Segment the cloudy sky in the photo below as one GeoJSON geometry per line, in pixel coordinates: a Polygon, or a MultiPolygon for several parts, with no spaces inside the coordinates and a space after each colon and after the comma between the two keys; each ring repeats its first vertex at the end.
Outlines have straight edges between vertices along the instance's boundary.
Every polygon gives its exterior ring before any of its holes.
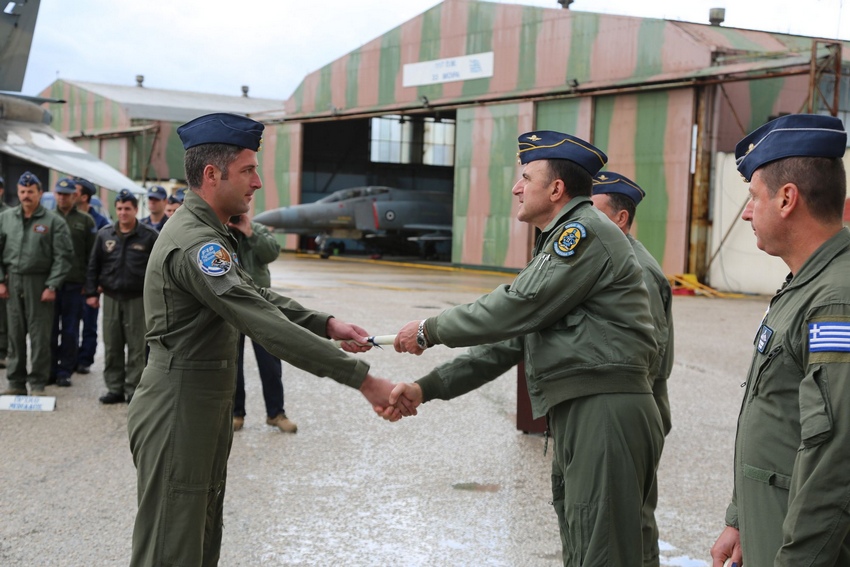
{"type": "MultiPolygon", "coordinates": [[[[288,98],[306,75],[440,3],[436,0],[42,0],[23,92],[34,96],[58,78],[115,84],[134,85],[136,74],[143,74],[148,87],[238,95],[242,85],[249,85],[251,96],[283,100],[288,98]]],[[[572,10],[661,18],[707,23],[709,8],[726,7],[726,26],[850,40],[850,0],[616,0],[574,0],[572,10]]],[[[556,0],[497,0],[508,3],[560,8],[556,0]]]]}

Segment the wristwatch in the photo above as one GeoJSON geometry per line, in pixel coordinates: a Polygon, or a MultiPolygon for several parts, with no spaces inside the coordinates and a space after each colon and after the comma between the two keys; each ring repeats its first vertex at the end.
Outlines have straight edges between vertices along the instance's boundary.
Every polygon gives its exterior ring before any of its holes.
{"type": "Polygon", "coordinates": [[[55,286],[47,286],[47,290],[54,292],[58,290],[57,289],[55,286]]]}
{"type": "Polygon", "coordinates": [[[425,334],[425,318],[419,323],[416,341],[420,349],[424,350],[432,346],[429,344],[425,334]]]}

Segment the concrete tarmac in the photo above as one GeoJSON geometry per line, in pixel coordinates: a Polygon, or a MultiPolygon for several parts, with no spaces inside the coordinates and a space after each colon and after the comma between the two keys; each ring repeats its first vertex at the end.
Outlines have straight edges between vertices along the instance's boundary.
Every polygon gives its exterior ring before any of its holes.
{"type": "MultiPolygon", "coordinates": [[[[246,349],[247,415],[244,430],[235,433],[229,465],[221,565],[342,566],[390,565],[421,566],[560,566],[560,541],[550,493],[551,451],[544,456],[544,437],[516,431],[516,371],[458,399],[424,404],[418,416],[391,425],[376,417],[358,391],[284,365],[286,412],[299,426],[298,434],[284,434],[266,425],[260,383],[252,350],[246,349]]],[[[58,401],[52,413],[0,411],[0,566],[36,566],[127,565],[129,558],[136,501],[135,472],[126,436],[127,405],[103,406],[96,399],[104,393],[101,344],[91,375],[74,375],[72,388],[48,388],[58,401]]],[[[756,328],[767,305],[767,298],[729,299],[677,296],[674,301],[677,355],[669,386],[674,423],[659,468],[660,499],[658,513],[663,565],[685,567],[710,566],[708,550],[723,527],[724,511],[731,494],[735,426],[756,328]]],[[[330,312],[375,334],[392,334],[407,322],[471,300],[512,279],[513,275],[427,269],[344,259],[323,260],[285,255],[272,265],[273,288],[311,308],[330,312]]],[[[361,355],[372,364],[373,373],[397,381],[415,379],[463,350],[437,346],[419,357],[375,350],[361,355]]],[[[6,388],[5,371],[0,371],[0,387],[6,388]]]]}

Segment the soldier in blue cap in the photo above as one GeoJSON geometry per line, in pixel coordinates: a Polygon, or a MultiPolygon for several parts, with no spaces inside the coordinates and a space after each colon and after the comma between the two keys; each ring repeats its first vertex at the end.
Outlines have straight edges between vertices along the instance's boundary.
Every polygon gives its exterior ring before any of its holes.
{"type": "MultiPolygon", "coordinates": [[[[621,174],[605,170],[594,177],[592,200],[595,206],[622,230],[628,239],[643,270],[643,281],[649,293],[649,300],[657,349],[649,374],[655,401],[661,416],[665,438],[672,428],[670,406],[667,388],[667,381],[672,370],[674,347],[671,286],[660,265],[644,246],[630,234],[637,206],[645,196],[644,190],[633,181],[621,174]]],[[[659,566],[658,530],[655,516],[658,496],[657,477],[644,504],[644,545],[643,550],[644,556],[643,567],[659,566]]]]}
{"type": "Polygon", "coordinates": [[[71,386],[71,376],[77,368],[81,324],[85,299],[82,292],[86,277],[86,270],[96,234],[95,222],[91,216],[76,209],[76,204],[79,196],[74,178],[62,178],[53,186],[57,205],[56,212],[63,217],[70,230],[74,253],[71,268],[62,284],[57,291],[51,344],[53,357],[52,363],[51,382],[62,387],[71,386]]]}
{"type": "MultiPolygon", "coordinates": [[[[7,307],[5,299],[0,299],[0,368],[5,368],[7,364],[8,346],[8,334],[6,317],[7,307]]],[[[0,175],[0,213],[10,208],[6,202],[4,196],[5,183],[4,178],[0,175]]]]}
{"type": "Polygon", "coordinates": [[[736,147],[738,170],[749,183],[749,200],[741,217],[752,225],[758,248],[782,259],[791,271],[771,302],[755,336],[753,354],[739,417],[735,447],[734,492],[726,513],[726,527],[712,548],[713,566],[721,566],[725,560],[747,567],[850,565],[850,382],[850,231],[842,225],[846,199],[846,175],[842,159],[848,139],[841,119],[822,115],[786,115],[764,125],[745,137],[736,147]]]}
{"type": "MultiPolygon", "coordinates": [[[[76,372],[80,374],[88,374],[93,363],[97,347],[98,331],[98,321],[99,309],[86,304],[83,309],[82,325],[76,372]]],[[[74,180],[78,198],[76,207],[80,211],[88,214],[94,219],[96,231],[111,224],[110,220],[98,212],[92,204],[92,200],[97,192],[94,184],[85,179],[77,177],[74,180]]]]}
{"type": "MultiPolygon", "coordinates": [[[[307,371],[359,389],[374,407],[386,407],[392,383],[369,374],[369,364],[336,348],[328,338],[365,342],[368,334],[362,328],[305,307],[266,288],[257,288],[236,261],[236,243],[225,225],[230,217],[247,213],[255,191],[261,188],[257,157],[264,125],[243,116],[219,113],[203,116],[177,128],[185,149],[185,168],[189,189],[182,208],[163,229],[153,249],[145,277],[144,301],[150,357],[127,413],[130,444],[137,471],[139,508],[135,522],[131,565],[216,565],[220,551],[227,462],[232,439],[231,415],[236,381],[237,341],[240,332],[263,345],[273,355],[307,371]]],[[[369,349],[348,342],[343,348],[353,353],[369,349]]]]}
{"type": "Polygon", "coordinates": [[[553,502],[560,526],[564,566],[640,565],[642,556],[642,506],[650,489],[663,444],[661,421],[647,376],[657,349],[641,269],[626,235],[591,206],[592,178],[608,160],[603,151],[572,135],[541,130],[519,136],[519,158],[524,168],[512,191],[519,201],[517,219],[540,229],[532,260],[509,286],[503,286],[469,304],[457,306],[421,321],[412,321],[400,330],[395,342],[396,351],[420,354],[431,345],[472,346],[466,353],[438,367],[413,384],[398,384],[389,401],[407,400],[413,405],[435,399],[452,399],[493,380],[523,360],[534,418],[546,416],[554,444],[552,479],[553,502]]]}
{"type": "Polygon", "coordinates": [[[9,384],[4,394],[27,395],[27,382],[30,387],[30,395],[44,395],[51,368],[51,355],[50,342],[56,294],[71,268],[73,253],[70,231],[67,224],[58,213],[44,208],[41,204],[43,190],[40,180],[30,172],[25,172],[18,181],[17,187],[20,204],[0,214],[0,298],[8,299],[9,353],[7,376],[9,384]],[[27,370],[27,335],[32,356],[31,371],[27,370]]]}
{"type": "Polygon", "coordinates": [[[168,195],[164,187],[157,185],[153,185],[148,189],[147,196],[149,215],[141,219],[141,222],[150,226],[160,232],[168,218],[165,212],[168,195]]]}

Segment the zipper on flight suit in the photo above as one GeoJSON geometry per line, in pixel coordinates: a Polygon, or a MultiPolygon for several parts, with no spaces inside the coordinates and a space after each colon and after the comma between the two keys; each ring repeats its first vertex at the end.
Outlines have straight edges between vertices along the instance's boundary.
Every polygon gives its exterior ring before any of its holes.
{"type": "MultiPolygon", "coordinates": [[[[750,393],[750,398],[754,397],[758,392],[762,374],[770,363],[774,360],[782,349],[782,345],[778,345],[768,353],[767,357],[759,366],[758,371],[754,379],[753,387],[750,393]]],[[[748,382],[744,382],[744,387],[748,382]]]]}

